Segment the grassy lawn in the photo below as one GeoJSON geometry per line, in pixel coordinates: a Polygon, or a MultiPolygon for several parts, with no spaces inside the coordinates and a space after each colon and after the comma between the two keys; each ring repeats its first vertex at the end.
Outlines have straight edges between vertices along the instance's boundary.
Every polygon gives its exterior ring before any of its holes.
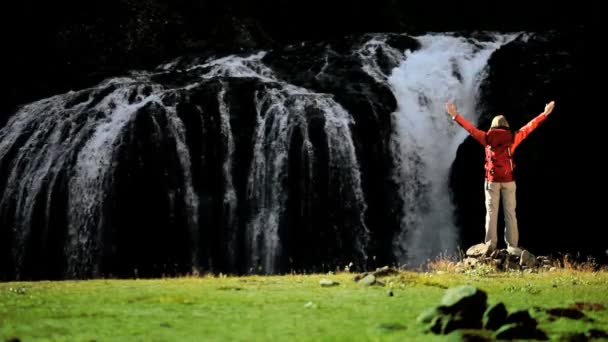
{"type": "Polygon", "coordinates": [[[582,271],[558,269],[552,272],[529,273],[519,272],[428,272],[405,272],[380,278],[386,286],[363,286],[354,281],[351,273],[303,275],[232,277],[210,276],[157,279],[19,282],[0,283],[0,340],[43,341],[324,341],[445,341],[445,336],[422,333],[416,322],[417,316],[425,309],[439,304],[446,288],[469,283],[488,293],[488,305],[503,301],[509,311],[524,308],[565,308],[577,303],[589,303],[583,311],[591,320],[581,320],[566,318],[548,319],[538,318],[539,326],[553,340],[569,332],[583,332],[593,329],[608,330],[608,271],[582,271]],[[323,277],[341,283],[332,287],[320,287],[319,282],[323,277]]]}

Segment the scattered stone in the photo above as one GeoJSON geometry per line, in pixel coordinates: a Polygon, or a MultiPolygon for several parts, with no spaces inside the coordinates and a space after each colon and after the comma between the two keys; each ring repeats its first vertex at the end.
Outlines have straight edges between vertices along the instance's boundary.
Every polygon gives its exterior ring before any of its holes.
{"type": "Polygon", "coordinates": [[[560,335],[559,341],[568,342],[588,342],[589,338],[584,334],[586,333],[568,333],[560,335]]]}
{"type": "Polygon", "coordinates": [[[339,286],[339,282],[329,279],[323,278],[319,281],[320,286],[325,287],[339,286]]]}
{"type": "Polygon", "coordinates": [[[503,302],[500,302],[490,307],[484,314],[483,319],[483,328],[490,330],[496,330],[502,326],[505,323],[508,313],[505,306],[503,302]]]}
{"type": "Polygon", "coordinates": [[[371,275],[377,278],[377,277],[381,277],[400,273],[398,269],[387,266],[383,266],[385,267],[377,268],[375,271],[371,272],[364,272],[360,274],[354,275],[353,280],[358,282],[369,275],[371,275]]]}
{"type": "Polygon", "coordinates": [[[532,268],[537,266],[537,261],[536,257],[526,250],[523,250],[520,257],[520,263],[519,261],[520,266],[532,268]]]}
{"type": "Polygon", "coordinates": [[[471,316],[470,314],[462,313],[461,312],[447,317],[444,317],[443,321],[442,334],[448,334],[456,330],[465,329],[481,329],[482,325],[481,320],[477,317],[471,316]]]}
{"type": "Polygon", "coordinates": [[[581,333],[569,333],[561,336],[561,341],[577,342],[579,341],[583,342],[608,339],[608,332],[602,330],[596,329],[590,329],[586,331],[581,333]]]}
{"type": "Polygon", "coordinates": [[[554,261],[550,258],[545,256],[541,256],[537,257],[539,264],[541,264],[545,266],[552,266],[554,265],[554,261]]]}
{"type": "Polygon", "coordinates": [[[22,295],[27,293],[27,291],[26,289],[22,287],[16,288],[10,287],[9,289],[9,293],[10,292],[22,295]]]}
{"type": "Polygon", "coordinates": [[[594,311],[602,311],[606,309],[606,308],[603,304],[599,303],[579,302],[577,302],[573,304],[569,307],[572,308],[581,310],[594,311]]]}
{"type": "Polygon", "coordinates": [[[585,332],[585,336],[589,338],[598,339],[608,339],[608,332],[603,330],[597,329],[592,329],[594,328],[590,329],[585,332]]]}
{"type": "Polygon", "coordinates": [[[546,310],[547,313],[552,316],[569,318],[570,319],[581,320],[592,321],[592,319],[588,317],[581,311],[577,309],[573,308],[551,308],[546,310]]]}
{"type": "Polygon", "coordinates": [[[376,282],[376,278],[374,275],[370,274],[368,274],[360,280],[358,282],[359,285],[366,286],[370,286],[375,284],[376,282]]]}
{"type": "Polygon", "coordinates": [[[417,317],[417,323],[420,324],[427,324],[432,322],[436,317],[441,316],[447,314],[448,311],[446,307],[440,306],[435,306],[437,307],[432,307],[425,310],[417,317]]]}
{"type": "Polygon", "coordinates": [[[524,309],[522,310],[518,310],[513,312],[508,315],[505,321],[506,324],[515,324],[528,327],[536,327],[538,323],[535,319],[531,317],[529,310],[524,309]]]}
{"type": "Polygon", "coordinates": [[[306,308],[315,308],[317,307],[316,304],[315,304],[311,301],[307,302],[304,306],[306,308]]]}
{"type": "Polygon", "coordinates": [[[388,266],[383,266],[385,267],[378,268],[373,272],[372,273],[375,277],[379,277],[397,274],[399,273],[399,270],[388,266]]]}
{"type": "Polygon", "coordinates": [[[486,300],[487,296],[485,292],[472,286],[465,285],[448,289],[443,297],[440,305],[426,310],[419,315],[417,319],[418,324],[422,325],[422,330],[426,332],[432,332],[438,334],[447,334],[455,330],[464,329],[480,329],[482,326],[481,318],[486,307],[486,300]]]}
{"type": "Polygon", "coordinates": [[[510,260],[510,259],[506,261],[504,268],[506,270],[520,270],[521,268],[520,264],[516,261],[510,260]]]}
{"type": "Polygon", "coordinates": [[[456,313],[462,313],[475,318],[481,319],[486,308],[487,293],[471,285],[464,285],[461,286],[450,288],[446,291],[441,301],[441,305],[449,308],[449,312],[456,313]]]}
{"type": "Polygon", "coordinates": [[[407,326],[397,323],[380,323],[378,326],[379,329],[395,331],[396,330],[406,330],[407,328],[407,326]]]}
{"type": "Polygon", "coordinates": [[[225,291],[239,291],[243,290],[243,288],[235,286],[222,286],[218,287],[218,290],[225,291]]]}
{"type": "Polygon", "coordinates": [[[450,333],[447,337],[447,342],[487,342],[492,340],[492,339],[483,335],[483,332],[477,331],[473,331],[457,330],[450,333]]]}
{"type": "Polygon", "coordinates": [[[490,259],[490,265],[494,267],[496,269],[500,269],[502,266],[504,262],[504,260],[498,259],[490,259]]]}
{"type": "Polygon", "coordinates": [[[537,329],[536,326],[531,326],[514,323],[504,325],[496,331],[494,337],[497,339],[503,339],[512,340],[525,339],[548,340],[547,335],[542,331],[537,329]]]}

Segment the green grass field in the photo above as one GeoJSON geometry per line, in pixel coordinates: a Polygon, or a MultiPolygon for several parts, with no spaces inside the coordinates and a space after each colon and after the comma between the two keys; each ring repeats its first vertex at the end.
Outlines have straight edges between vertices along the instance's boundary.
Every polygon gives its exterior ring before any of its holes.
{"type": "Polygon", "coordinates": [[[304,275],[231,277],[209,276],[158,279],[19,282],[0,283],[0,339],[10,341],[287,341],[445,341],[447,337],[421,332],[415,320],[422,311],[439,303],[446,289],[457,285],[470,284],[488,292],[488,305],[503,301],[509,311],[525,308],[565,308],[577,303],[587,303],[583,311],[590,320],[571,319],[563,317],[552,320],[539,318],[539,326],[554,341],[569,333],[584,332],[590,329],[608,330],[608,271],[579,271],[572,269],[558,269],[552,272],[529,273],[521,272],[405,272],[381,278],[386,286],[363,286],[354,281],[352,273],[304,275]],[[333,279],[341,284],[331,287],[321,287],[318,282],[323,278],[333,279]]]}

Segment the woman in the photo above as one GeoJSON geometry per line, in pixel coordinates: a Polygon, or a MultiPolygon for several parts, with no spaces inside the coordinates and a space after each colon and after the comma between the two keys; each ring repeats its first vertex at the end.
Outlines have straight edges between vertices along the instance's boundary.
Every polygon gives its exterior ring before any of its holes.
{"type": "Polygon", "coordinates": [[[487,254],[497,248],[497,222],[500,199],[502,198],[505,222],[505,240],[509,254],[521,256],[523,250],[518,247],[519,235],[515,210],[516,206],[516,186],[513,171],[515,166],[513,162],[513,154],[521,142],[535,129],[542,123],[553,110],[555,103],[552,101],[545,105],[545,110],[520,129],[512,132],[506,119],[503,115],[494,116],[490,129],[486,132],[478,129],[459,114],[454,104],[449,101],[446,106],[447,113],[459,124],[470,133],[472,137],[485,147],[485,204],[486,208],[485,227],[486,232],[485,243],[488,247],[487,254]]]}

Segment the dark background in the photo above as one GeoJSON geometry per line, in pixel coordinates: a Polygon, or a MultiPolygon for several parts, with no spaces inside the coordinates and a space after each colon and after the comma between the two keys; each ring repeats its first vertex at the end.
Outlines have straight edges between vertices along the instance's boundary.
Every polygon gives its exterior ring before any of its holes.
{"type": "Polygon", "coordinates": [[[3,52],[1,101],[0,106],[0,127],[8,112],[14,111],[14,106],[54,94],[91,85],[106,77],[119,74],[129,69],[149,68],[173,57],[192,52],[231,50],[236,51],[253,47],[267,47],[301,40],[333,38],[353,33],[372,32],[406,32],[412,34],[428,31],[464,31],[487,30],[510,31],[539,31],[555,29],[568,29],[591,26],[594,16],[599,15],[598,5],[587,5],[583,2],[490,1],[482,2],[448,2],[444,4],[426,1],[368,0],[309,1],[265,0],[254,1],[234,0],[197,1],[191,0],[133,0],[83,1],[63,0],[49,2],[25,0],[3,2],[1,25],[3,52]]]}

